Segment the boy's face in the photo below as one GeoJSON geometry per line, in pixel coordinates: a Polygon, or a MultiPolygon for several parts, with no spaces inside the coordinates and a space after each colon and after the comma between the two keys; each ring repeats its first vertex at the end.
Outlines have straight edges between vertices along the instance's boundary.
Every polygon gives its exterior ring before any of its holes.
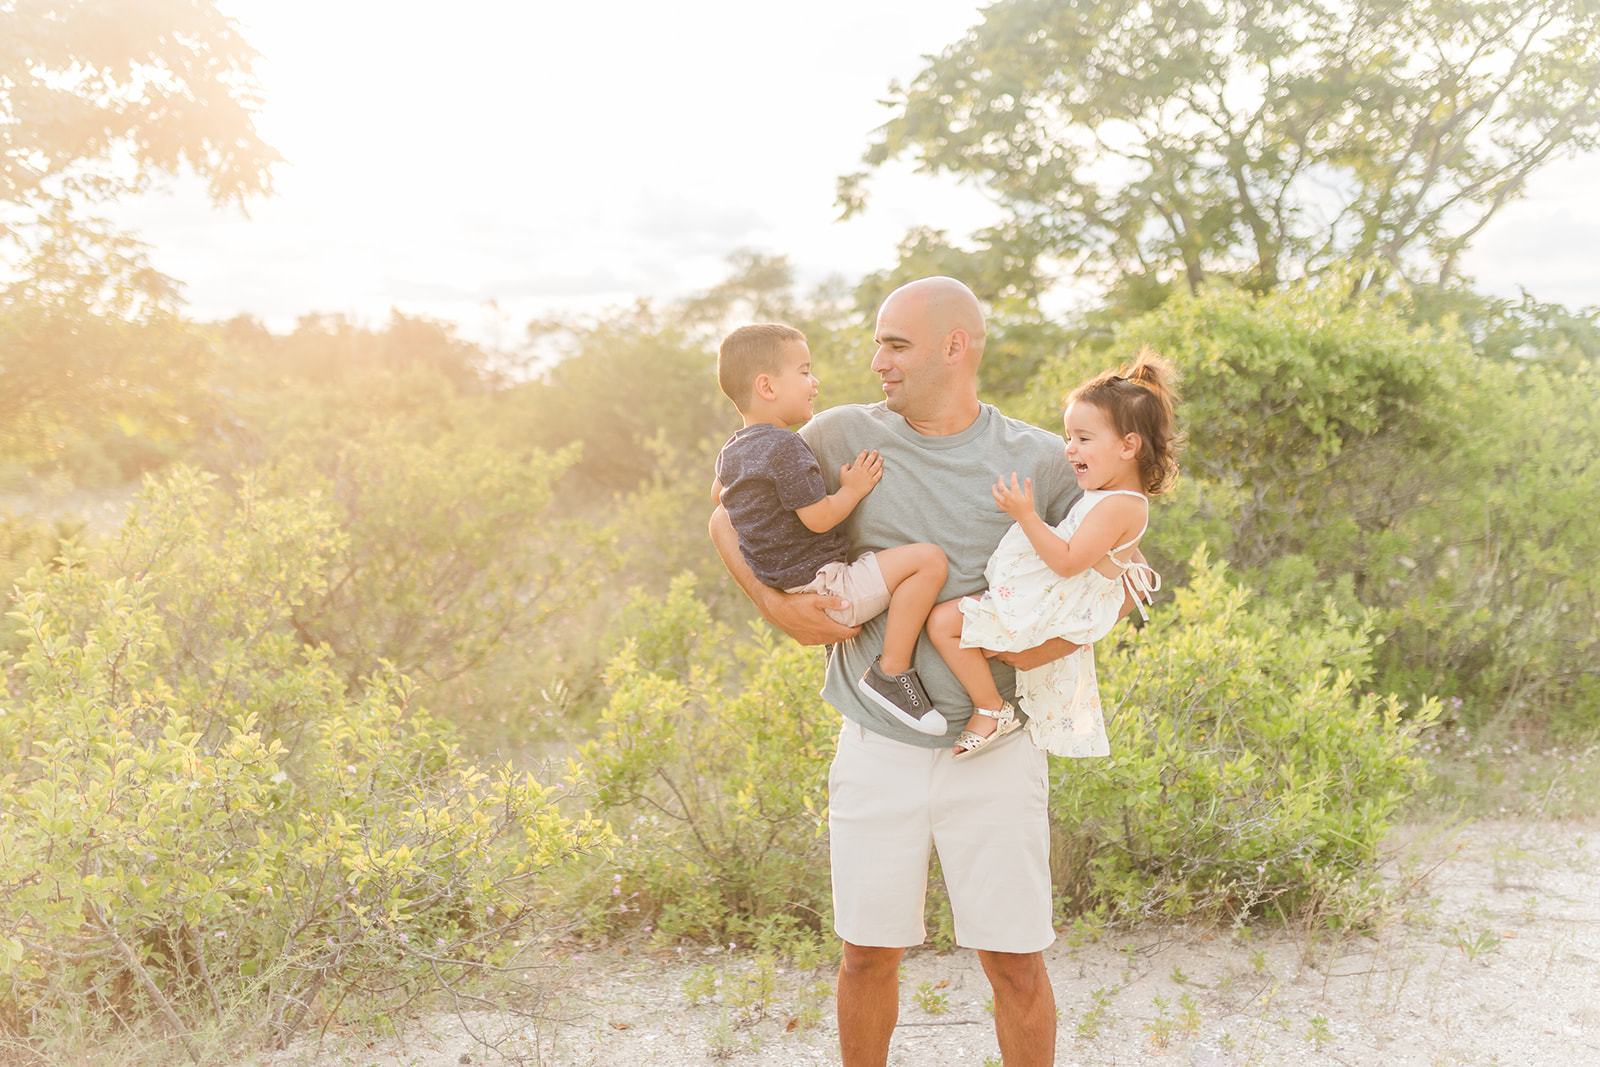
{"type": "Polygon", "coordinates": [[[802,341],[790,341],[785,345],[782,366],[777,374],[768,378],[774,393],[774,414],[787,425],[798,425],[809,421],[814,413],[813,401],[818,391],[819,382],[811,373],[811,356],[807,345],[802,341]]]}

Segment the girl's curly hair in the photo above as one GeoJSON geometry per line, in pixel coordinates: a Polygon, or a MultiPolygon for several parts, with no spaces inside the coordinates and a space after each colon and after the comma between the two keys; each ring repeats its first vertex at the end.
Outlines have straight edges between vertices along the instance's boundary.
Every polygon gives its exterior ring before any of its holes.
{"type": "Polygon", "coordinates": [[[1104,372],[1074,389],[1066,399],[1066,404],[1080,401],[1094,405],[1104,411],[1119,435],[1137,434],[1141,441],[1137,457],[1143,489],[1148,495],[1154,496],[1171,490],[1179,472],[1177,457],[1185,444],[1185,437],[1175,427],[1175,406],[1181,398],[1173,386],[1175,375],[1171,364],[1148,347],[1143,347],[1132,364],[1104,372]]]}

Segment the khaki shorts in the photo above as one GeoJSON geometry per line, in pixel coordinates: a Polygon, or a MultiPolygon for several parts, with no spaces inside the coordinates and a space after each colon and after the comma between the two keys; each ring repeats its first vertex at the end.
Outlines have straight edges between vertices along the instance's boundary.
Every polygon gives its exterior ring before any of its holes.
{"type": "Polygon", "coordinates": [[[924,911],[931,845],[937,849],[954,916],[956,943],[967,948],[1013,953],[1040,952],[1055,940],[1049,859],[1048,772],[1045,754],[1021,730],[968,760],[954,762],[949,748],[924,748],[893,741],[846,720],[829,776],[829,826],[836,933],[845,941],[865,947],[911,947],[925,941],[924,911]]]}
{"type": "Polygon", "coordinates": [[[834,562],[823,565],[809,584],[785,590],[790,593],[815,593],[843,597],[851,603],[846,610],[828,610],[826,614],[844,626],[858,626],[887,610],[891,597],[874,553],[868,552],[851,563],[834,562]]]}

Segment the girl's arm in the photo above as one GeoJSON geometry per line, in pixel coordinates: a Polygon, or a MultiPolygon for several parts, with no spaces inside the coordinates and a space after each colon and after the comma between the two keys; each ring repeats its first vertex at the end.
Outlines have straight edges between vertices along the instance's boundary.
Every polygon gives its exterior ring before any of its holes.
{"type": "Polygon", "coordinates": [[[1030,478],[1019,483],[1014,472],[1009,485],[1003,475],[992,489],[998,505],[1019,524],[1034,549],[1050,568],[1062,577],[1072,577],[1089,569],[1114,548],[1131,539],[1143,528],[1146,504],[1133,497],[1119,495],[1101,501],[1084,519],[1070,541],[1062,538],[1044,522],[1035,510],[1030,478]]]}

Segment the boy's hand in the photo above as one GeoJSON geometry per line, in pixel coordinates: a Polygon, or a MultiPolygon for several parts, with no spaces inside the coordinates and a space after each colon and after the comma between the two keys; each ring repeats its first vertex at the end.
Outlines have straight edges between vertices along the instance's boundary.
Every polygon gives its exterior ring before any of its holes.
{"type": "Polygon", "coordinates": [[[882,478],[883,462],[878,452],[863,450],[856,458],[854,462],[841,466],[839,474],[841,488],[850,491],[860,497],[865,497],[882,478]]]}
{"type": "Polygon", "coordinates": [[[1004,475],[1000,477],[992,491],[997,505],[1016,521],[1021,522],[1028,517],[1037,515],[1031,485],[1031,478],[1023,479],[1019,485],[1016,473],[1013,471],[1009,485],[1004,475]]]}

